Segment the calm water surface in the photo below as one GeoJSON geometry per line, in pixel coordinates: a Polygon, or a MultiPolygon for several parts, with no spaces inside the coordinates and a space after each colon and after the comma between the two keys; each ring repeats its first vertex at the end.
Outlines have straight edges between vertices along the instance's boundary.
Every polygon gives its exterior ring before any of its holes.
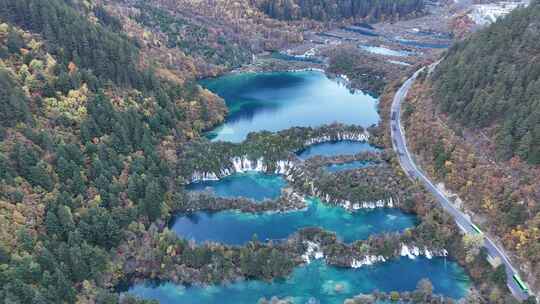
{"type": "Polygon", "coordinates": [[[279,197],[282,189],[286,186],[287,182],[281,175],[271,174],[267,174],[256,172],[250,172],[246,173],[239,173],[223,178],[218,181],[205,181],[192,183],[186,186],[187,191],[202,191],[209,189],[214,192],[217,196],[226,198],[243,197],[258,201],[262,201],[266,199],[275,199],[279,197]]]}
{"type": "Polygon", "coordinates": [[[416,225],[416,216],[404,213],[397,209],[378,209],[353,213],[348,212],[341,208],[328,206],[322,203],[317,199],[308,199],[308,206],[307,210],[279,213],[260,213],[256,214],[227,211],[216,213],[199,212],[189,215],[182,215],[175,218],[171,227],[179,236],[199,242],[212,241],[235,245],[245,244],[256,235],[259,240],[280,240],[286,238],[301,228],[317,226],[336,233],[339,238],[346,242],[362,239],[367,239],[370,235],[385,232],[397,232],[416,225]]]}
{"type": "Polygon", "coordinates": [[[297,155],[302,159],[307,159],[316,156],[330,157],[342,155],[354,155],[359,153],[368,151],[375,152],[379,151],[379,149],[365,142],[351,141],[346,140],[342,141],[328,142],[317,144],[312,145],[303,150],[298,152],[297,155]]]}
{"type": "Polygon", "coordinates": [[[379,116],[376,109],[377,105],[377,99],[363,92],[352,93],[349,89],[335,81],[328,78],[322,72],[310,71],[301,72],[243,73],[226,75],[221,77],[202,81],[202,85],[225,99],[230,112],[224,124],[209,132],[208,137],[214,140],[237,142],[244,140],[248,133],[262,130],[277,131],[296,126],[307,127],[315,127],[336,122],[359,125],[364,127],[368,127],[379,122],[379,116]]]}
{"type": "Polygon", "coordinates": [[[159,300],[161,304],[181,303],[186,304],[220,304],[224,303],[247,304],[257,303],[260,298],[264,297],[268,299],[273,296],[282,297],[291,297],[296,304],[312,303],[331,304],[342,304],[344,300],[360,293],[369,293],[376,289],[387,292],[394,291],[411,291],[415,289],[417,282],[423,278],[428,278],[433,284],[435,292],[454,298],[463,298],[470,283],[463,269],[453,262],[438,258],[431,260],[420,258],[413,260],[401,258],[383,263],[357,269],[347,269],[328,266],[323,261],[315,261],[308,265],[296,268],[289,278],[285,280],[277,280],[272,283],[257,281],[240,282],[227,285],[220,285],[203,288],[197,287],[186,287],[169,283],[160,285],[136,285],[130,289],[129,293],[148,299],[154,299],[159,300]]]}

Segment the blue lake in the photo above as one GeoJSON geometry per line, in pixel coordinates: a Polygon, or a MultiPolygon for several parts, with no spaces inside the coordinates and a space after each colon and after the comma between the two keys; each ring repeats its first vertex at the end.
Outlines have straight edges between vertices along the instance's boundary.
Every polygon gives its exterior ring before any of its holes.
{"type": "Polygon", "coordinates": [[[188,239],[192,239],[198,242],[212,241],[235,245],[245,244],[256,235],[259,240],[280,240],[286,238],[301,228],[317,226],[336,233],[339,238],[346,242],[362,239],[367,239],[370,235],[385,232],[398,232],[414,226],[417,221],[416,216],[404,213],[397,209],[379,209],[350,213],[341,208],[329,206],[322,203],[317,199],[309,199],[307,210],[294,211],[282,213],[260,213],[256,214],[227,211],[215,213],[198,212],[190,215],[182,215],[175,218],[171,227],[179,236],[188,239]]]}
{"type": "MultiPolygon", "coordinates": [[[[413,291],[421,278],[429,278],[433,284],[435,292],[454,298],[463,298],[470,283],[462,268],[454,262],[436,258],[431,260],[420,258],[413,260],[403,258],[357,269],[335,268],[318,261],[295,269],[287,279],[265,282],[256,280],[201,287],[189,287],[167,283],[155,285],[139,284],[132,286],[128,292],[146,299],[157,299],[161,304],[184,303],[210,304],[219,303],[251,304],[263,297],[291,297],[294,303],[302,304],[307,303],[342,304],[344,300],[360,293],[368,293],[377,289],[383,291],[413,291]]],[[[343,86],[319,72],[279,72],[273,73],[251,73],[233,74],[203,81],[202,85],[224,98],[229,109],[229,114],[224,124],[208,133],[208,137],[214,140],[237,142],[244,140],[248,133],[262,130],[277,131],[296,126],[314,127],[335,122],[358,125],[366,127],[379,123],[376,98],[361,92],[353,93],[343,86]]],[[[350,213],[338,207],[327,206],[317,199],[310,198],[307,209],[283,213],[259,213],[255,214],[227,211],[214,213],[200,212],[178,215],[171,221],[170,228],[181,237],[194,240],[199,243],[210,241],[241,246],[256,236],[260,241],[284,239],[303,228],[316,226],[335,233],[343,242],[350,242],[385,232],[401,232],[417,224],[417,217],[395,209],[379,209],[350,213]]],[[[219,181],[198,182],[187,186],[188,191],[202,191],[209,188],[219,197],[246,197],[258,201],[277,198],[287,183],[280,175],[254,173],[234,174],[219,181]]],[[[300,158],[305,159],[315,156],[353,155],[365,151],[379,151],[367,143],[351,141],[340,141],[313,145],[297,153],[300,158]]],[[[326,167],[331,173],[358,168],[368,165],[364,162],[349,163],[326,167]]]]}
{"type": "Polygon", "coordinates": [[[342,304],[346,298],[350,298],[360,293],[367,293],[372,292],[376,289],[387,292],[394,291],[413,291],[420,279],[427,278],[431,281],[434,287],[434,291],[456,299],[464,297],[470,284],[469,280],[463,269],[453,262],[438,258],[430,260],[423,258],[412,260],[401,258],[383,263],[357,269],[335,268],[319,260],[295,269],[293,273],[285,280],[276,280],[271,283],[260,281],[247,281],[234,283],[227,285],[216,285],[204,288],[198,287],[186,287],[169,283],[158,285],[150,285],[140,284],[132,287],[128,293],[148,299],[156,299],[162,304],[182,303],[187,304],[220,304],[224,303],[247,304],[257,303],[260,298],[264,297],[268,299],[274,296],[282,298],[290,297],[295,304],[315,303],[328,304],[342,304]]]}
{"type": "Polygon", "coordinates": [[[359,153],[368,151],[375,152],[380,150],[366,142],[350,141],[346,140],[344,141],[327,142],[316,144],[309,146],[305,149],[297,153],[298,157],[302,159],[307,159],[311,157],[318,156],[329,157],[343,155],[354,155],[359,153]]]}
{"type": "Polygon", "coordinates": [[[365,168],[370,166],[374,164],[373,163],[368,161],[353,161],[351,162],[344,163],[338,164],[332,164],[325,167],[327,171],[332,173],[351,170],[362,168],[365,168]]]}
{"type": "Polygon", "coordinates": [[[214,192],[216,196],[228,198],[243,197],[258,201],[262,201],[266,199],[275,199],[279,197],[282,189],[286,186],[287,182],[282,176],[274,174],[266,174],[255,172],[249,172],[247,173],[240,173],[229,176],[217,181],[205,181],[192,183],[186,186],[186,190],[191,191],[203,191],[209,188],[214,192]]]}
{"type": "Polygon", "coordinates": [[[204,80],[200,84],[225,99],[229,112],[225,122],[206,135],[213,140],[239,142],[245,139],[248,133],[262,130],[277,131],[296,126],[307,127],[315,127],[336,122],[358,125],[368,127],[379,122],[379,116],[377,112],[377,98],[362,92],[353,93],[343,85],[326,77],[325,73],[314,71],[304,71],[300,72],[244,73],[226,75],[218,78],[204,80]]]}

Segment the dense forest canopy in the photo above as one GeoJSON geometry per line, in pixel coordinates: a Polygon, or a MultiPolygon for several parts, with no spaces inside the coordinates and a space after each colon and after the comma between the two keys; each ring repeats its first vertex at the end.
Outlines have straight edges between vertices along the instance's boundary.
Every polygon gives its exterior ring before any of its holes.
{"type": "Polygon", "coordinates": [[[159,147],[166,141],[170,142],[168,155],[173,155],[176,148],[215,119],[208,107],[211,102],[208,96],[192,79],[179,83],[162,80],[152,69],[141,65],[138,44],[122,34],[120,22],[99,6],[86,10],[78,9],[86,2],[55,0],[0,0],[0,299],[7,303],[86,303],[85,298],[95,299],[99,303],[118,303],[118,297],[101,284],[115,249],[124,237],[124,232],[130,223],[136,222],[148,224],[160,218],[170,207],[181,200],[182,189],[171,169],[170,161],[159,147]]]}
{"type": "Polygon", "coordinates": [[[96,76],[105,78],[120,84],[129,84],[141,82],[140,75],[136,69],[138,57],[138,48],[121,35],[110,31],[103,27],[95,25],[89,22],[81,22],[81,16],[71,7],[60,1],[12,0],[0,1],[0,16],[2,20],[10,22],[30,31],[44,35],[47,41],[51,53],[59,55],[66,65],[71,61],[77,65],[86,68],[92,68],[96,76]]]}
{"type": "Polygon", "coordinates": [[[167,36],[167,48],[179,48],[185,53],[190,56],[195,56],[203,58],[210,63],[218,65],[231,66],[238,66],[243,63],[248,62],[251,58],[250,45],[238,45],[232,38],[218,32],[214,29],[197,24],[188,19],[179,17],[164,9],[152,5],[144,1],[138,1],[133,7],[138,8],[141,13],[133,18],[141,24],[149,28],[157,28],[167,36]]]}
{"type": "Polygon", "coordinates": [[[296,20],[305,18],[323,21],[339,20],[352,18],[357,19],[380,20],[386,18],[396,18],[409,16],[409,15],[422,12],[424,5],[424,0],[318,0],[253,0],[255,5],[265,13],[271,17],[284,20],[296,20]]]}
{"type": "Polygon", "coordinates": [[[453,46],[439,66],[435,75],[436,99],[444,112],[449,113],[450,117],[468,127],[477,128],[495,127],[495,136],[498,146],[498,153],[501,158],[508,159],[516,155],[532,164],[540,164],[540,56],[540,4],[536,0],[529,7],[516,10],[487,28],[478,32],[468,39],[453,46]]]}

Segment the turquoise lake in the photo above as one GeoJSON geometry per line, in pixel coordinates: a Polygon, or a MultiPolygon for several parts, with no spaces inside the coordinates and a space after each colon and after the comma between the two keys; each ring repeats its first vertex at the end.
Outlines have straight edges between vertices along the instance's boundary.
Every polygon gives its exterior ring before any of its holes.
{"type": "MultiPolygon", "coordinates": [[[[224,303],[251,304],[264,297],[291,297],[296,304],[342,304],[344,300],[360,293],[369,293],[377,289],[383,291],[413,291],[421,278],[428,278],[434,284],[434,292],[455,298],[464,298],[470,282],[463,269],[455,262],[441,258],[428,259],[418,258],[414,260],[402,258],[356,269],[331,267],[319,260],[307,265],[296,268],[288,278],[267,282],[255,280],[202,287],[189,287],[170,283],[156,284],[136,284],[126,292],[147,299],[156,299],[162,304],[184,303],[189,304],[220,304],[224,303]]],[[[203,86],[224,98],[229,109],[229,114],[224,124],[209,132],[208,137],[215,141],[239,142],[245,139],[248,133],[262,130],[277,131],[296,126],[314,127],[335,122],[358,125],[368,127],[379,122],[376,98],[361,92],[353,93],[337,82],[330,79],[320,72],[305,71],[300,72],[250,73],[233,74],[200,82],[203,86]]],[[[241,246],[256,237],[261,241],[285,239],[300,229],[316,226],[335,233],[343,241],[348,243],[384,232],[400,232],[419,223],[417,217],[403,212],[398,209],[377,209],[350,213],[341,208],[328,206],[315,198],[309,198],[307,209],[282,213],[269,212],[256,214],[227,211],[214,213],[202,212],[176,215],[168,227],[181,237],[200,243],[209,241],[241,246]]],[[[208,188],[220,197],[245,197],[253,200],[255,204],[264,200],[278,198],[287,181],[280,175],[250,172],[228,176],[220,180],[192,183],[185,188],[189,191],[203,191],[208,188]]],[[[296,154],[302,159],[318,156],[331,157],[341,155],[352,155],[366,151],[380,151],[367,143],[352,141],[340,141],[312,145],[296,154]]],[[[327,166],[325,170],[335,172],[366,167],[373,163],[359,161],[327,166]]]]}
{"type": "Polygon", "coordinates": [[[332,173],[345,171],[368,167],[372,165],[373,165],[373,163],[368,161],[354,161],[345,163],[338,164],[334,164],[326,166],[325,168],[327,171],[332,173]]]}
{"type": "Polygon", "coordinates": [[[286,186],[287,182],[282,176],[274,174],[266,174],[255,172],[249,172],[247,173],[240,173],[225,177],[218,181],[205,181],[192,183],[186,186],[187,191],[203,191],[209,188],[216,196],[228,198],[243,197],[258,201],[262,201],[266,199],[275,199],[280,196],[282,188],[286,186]]]}
{"type": "Polygon", "coordinates": [[[281,213],[260,213],[256,214],[227,211],[215,213],[198,212],[190,215],[182,215],[175,218],[171,227],[179,236],[188,239],[198,242],[211,241],[234,245],[244,244],[251,240],[255,234],[260,241],[273,240],[283,240],[301,228],[317,226],[336,233],[339,238],[346,242],[363,239],[367,239],[370,235],[385,232],[399,232],[416,225],[416,216],[404,213],[397,209],[379,209],[350,213],[341,208],[328,206],[322,203],[317,199],[309,199],[307,210],[294,211],[281,213]]]}
{"type": "Polygon", "coordinates": [[[359,92],[353,93],[343,85],[326,77],[325,73],[314,71],[304,71],[300,72],[242,73],[226,75],[221,77],[202,81],[201,85],[225,99],[229,112],[224,124],[209,132],[207,136],[213,140],[218,141],[240,142],[245,139],[248,133],[262,130],[277,131],[296,126],[307,127],[315,127],[336,122],[359,125],[364,127],[368,127],[379,122],[379,116],[377,112],[377,99],[367,93],[359,92]]]}
{"type": "Polygon", "coordinates": [[[305,266],[296,268],[287,280],[277,280],[272,283],[260,281],[247,281],[208,287],[188,287],[167,283],[160,285],[147,285],[141,284],[133,286],[128,292],[146,299],[156,299],[162,304],[182,303],[187,304],[220,304],[224,303],[247,304],[253,304],[263,297],[268,299],[274,296],[281,297],[291,297],[295,304],[315,303],[328,304],[342,304],[344,300],[360,293],[369,293],[376,289],[387,292],[392,291],[411,291],[415,289],[417,282],[423,278],[428,278],[433,284],[435,293],[439,293],[456,299],[464,297],[470,283],[463,269],[453,262],[439,258],[431,259],[419,258],[412,260],[401,258],[383,263],[356,269],[350,269],[332,267],[319,260],[305,266]]]}
{"type": "Polygon", "coordinates": [[[344,141],[328,142],[316,144],[312,145],[301,151],[297,153],[298,157],[302,159],[306,159],[317,156],[330,157],[342,155],[353,155],[357,154],[361,152],[365,152],[369,151],[374,152],[379,151],[379,149],[365,142],[351,141],[346,140],[344,141]]]}

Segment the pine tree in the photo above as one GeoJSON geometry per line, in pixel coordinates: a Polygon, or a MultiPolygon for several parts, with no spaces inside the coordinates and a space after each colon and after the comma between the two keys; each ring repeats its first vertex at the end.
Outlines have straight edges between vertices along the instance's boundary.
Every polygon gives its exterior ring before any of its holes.
{"type": "Polygon", "coordinates": [[[30,168],[29,174],[27,178],[32,185],[36,186],[40,186],[45,189],[49,191],[53,190],[54,184],[52,178],[48,171],[48,166],[45,162],[41,161],[37,165],[30,168]]]}
{"type": "Polygon", "coordinates": [[[163,193],[157,181],[152,179],[147,185],[145,189],[145,193],[144,197],[142,201],[142,211],[151,221],[155,221],[157,219],[161,217],[163,205],[163,193]]]}
{"type": "Polygon", "coordinates": [[[0,181],[5,180],[3,181],[7,181],[11,180],[14,176],[14,174],[13,170],[10,165],[6,156],[2,153],[0,153],[0,181]]]}
{"type": "Polygon", "coordinates": [[[7,41],[6,43],[8,48],[9,52],[14,53],[19,53],[20,49],[24,47],[24,42],[20,34],[12,28],[10,28],[8,32],[7,41]]]}
{"type": "Polygon", "coordinates": [[[51,235],[60,235],[63,231],[62,227],[54,211],[49,210],[46,215],[45,220],[45,226],[48,234],[51,235]]]}
{"type": "Polygon", "coordinates": [[[58,222],[61,227],[63,236],[68,236],[69,232],[74,230],[75,229],[75,225],[71,211],[69,207],[65,206],[58,206],[57,214],[58,222]]]}
{"type": "Polygon", "coordinates": [[[18,84],[14,81],[6,70],[0,67],[0,126],[9,127],[13,126],[18,122],[31,123],[31,114],[28,105],[28,101],[18,84]]]}
{"type": "Polygon", "coordinates": [[[536,142],[534,129],[540,125],[539,103],[540,62],[531,59],[540,49],[540,32],[535,30],[534,21],[540,17],[540,2],[534,1],[526,9],[520,8],[513,10],[509,15],[488,27],[477,32],[470,38],[457,43],[448,51],[448,55],[438,66],[434,75],[435,97],[443,111],[448,113],[450,118],[473,129],[492,127],[497,127],[496,141],[498,158],[508,159],[516,155],[532,164],[540,163],[537,147],[540,143],[536,142]],[[527,58],[532,60],[516,60],[516,58],[527,58]]]}

